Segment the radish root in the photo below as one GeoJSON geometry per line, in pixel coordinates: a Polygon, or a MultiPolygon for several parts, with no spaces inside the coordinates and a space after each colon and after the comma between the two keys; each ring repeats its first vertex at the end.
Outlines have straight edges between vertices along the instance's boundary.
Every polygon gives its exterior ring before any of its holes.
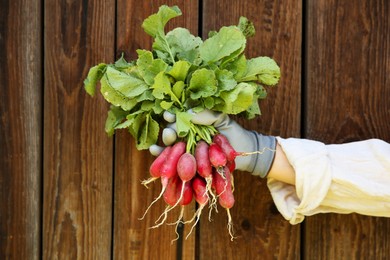
{"type": "Polygon", "coordinates": [[[233,223],[232,218],[230,212],[230,210],[228,209],[226,209],[228,217],[228,222],[227,226],[229,234],[231,238],[231,242],[232,241],[237,237],[234,237],[233,223]]]}
{"type": "Polygon", "coordinates": [[[149,188],[148,185],[149,184],[153,182],[158,179],[160,178],[155,177],[151,177],[147,179],[142,181],[141,184],[145,186],[147,188],[149,188]]]}
{"type": "Polygon", "coordinates": [[[163,187],[158,197],[154,199],[148,207],[145,212],[141,218],[139,218],[139,220],[143,220],[149,210],[153,204],[159,200],[163,195],[165,191],[165,187],[163,187]]]}

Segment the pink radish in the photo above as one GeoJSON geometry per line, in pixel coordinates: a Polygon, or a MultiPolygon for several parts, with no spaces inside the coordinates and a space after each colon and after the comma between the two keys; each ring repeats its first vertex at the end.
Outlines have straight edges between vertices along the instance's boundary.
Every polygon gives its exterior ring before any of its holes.
{"type": "Polygon", "coordinates": [[[179,177],[177,175],[168,180],[169,181],[165,191],[163,195],[164,200],[168,205],[172,206],[176,204],[179,198],[178,193],[178,189],[181,184],[179,177]]]}
{"type": "Polygon", "coordinates": [[[170,153],[172,148],[173,147],[169,146],[162,151],[158,157],[154,160],[149,169],[149,172],[151,176],[149,179],[142,181],[142,184],[146,186],[150,183],[161,177],[161,171],[160,171],[162,166],[166,160],[170,153]]]}
{"type": "Polygon", "coordinates": [[[164,165],[163,163],[160,170],[161,176],[161,177],[170,178],[176,174],[176,169],[178,161],[183,153],[185,153],[186,146],[186,142],[178,142],[173,145],[170,153],[168,157],[167,155],[164,165]]]}
{"type": "Polygon", "coordinates": [[[167,206],[163,213],[160,216],[155,222],[157,223],[156,225],[151,227],[152,228],[156,228],[163,224],[166,220],[169,212],[179,200],[179,196],[178,191],[179,187],[181,187],[181,181],[177,174],[176,176],[175,174],[172,178],[170,178],[166,187],[165,191],[163,195],[164,200],[167,204],[167,206]]]}
{"type": "Polygon", "coordinates": [[[175,232],[177,236],[176,237],[176,238],[171,241],[172,243],[178,239],[179,238],[178,229],[179,224],[183,222],[182,220],[184,215],[185,206],[191,203],[193,199],[193,190],[192,186],[191,181],[189,181],[183,182],[185,181],[182,182],[183,188],[181,189],[185,191],[183,191],[177,190],[177,197],[179,197],[179,199],[181,207],[180,213],[177,221],[169,224],[176,224],[175,232]],[[180,197],[181,195],[182,199],[180,201],[180,197]]]}
{"type": "Polygon", "coordinates": [[[168,184],[169,179],[176,175],[177,173],[176,166],[177,168],[177,163],[180,157],[185,151],[186,147],[186,143],[184,142],[177,142],[172,146],[171,150],[167,156],[166,155],[164,163],[162,163],[160,171],[162,188],[160,193],[158,197],[154,199],[150,205],[148,207],[144,214],[140,219],[143,219],[146,215],[151,206],[160,199],[163,195],[168,184]]]}
{"type": "Polygon", "coordinates": [[[213,142],[219,145],[225,154],[228,161],[234,161],[237,156],[241,155],[241,153],[235,151],[235,150],[231,145],[227,138],[223,135],[222,134],[218,134],[213,137],[213,142]]]}
{"type": "Polygon", "coordinates": [[[237,152],[232,146],[228,140],[225,135],[220,134],[216,134],[213,138],[213,143],[215,143],[219,145],[222,150],[225,154],[228,161],[234,161],[237,156],[246,156],[256,154],[260,154],[264,153],[265,150],[274,151],[274,150],[268,147],[264,147],[262,151],[241,152],[237,152]]]}
{"type": "Polygon", "coordinates": [[[181,203],[183,198],[186,185],[187,181],[188,182],[195,176],[197,167],[195,158],[191,153],[187,152],[183,154],[182,154],[179,159],[177,165],[177,172],[182,182],[182,184],[179,199],[176,203],[172,208],[176,206],[180,203],[181,203]]]}
{"type": "Polygon", "coordinates": [[[199,206],[191,220],[185,222],[185,224],[187,223],[191,223],[196,217],[196,220],[186,237],[186,240],[192,232],[194,227],[195,227],[199,220],[201,215],[204,208],[207,204],[209,200],[209,198],[207,195],[206,181],[201,177],[202,176],[196,175],[192,181],[192,187],[194,195],[195,200],[199,205],[199,206]]]}
{"type": "MultiPolygon", "coordinates": [[[[189,181],[195,176],[196,172],[196,164],[195,157],[191,154],[187,152],[188,153],[182,153],[177,161],[175,168],[175,170],[180,178],[181,182],[181,188],[178,188],[179,196],[175,204],[170,207],[167,207],[166,209],[160,217],[168,215],[166,214],[182,202],[184,195],[186,184],[189,181]]],[[[177,144],[176,143],[173,147],[173,149],[174,149],[177,144]]],[[[162,220],[165,221],[166,217],[162,220]]],[[[173,154],[171,153],[170,157],[173,154]]],[[[182,148],[181,145],[180,148],[182,148]]],[[[162,222],[159,223],[162,224],[162,222]]],[[[182,151],[181,149],[180,152],[182,151]]]]}
{"type": "Polygon", "coordinates": [[[216,208],[217,199],[213,191],[212,190],[212,167],[209,156],[209,146],[206,142],[201,140],[197,144],[195,150],[195,155],[197,166],[197,171],[199,175],[203,177],[206,181],[206,188],[205,192],[206,196],[209,192],[211,194],[212,198],[210,205],[211,208],[216,208]]]}
{"type": "Polygon", "coordinates": [[[196,146],[195,151],[195,155],[197,166],[197,170],[199,175],[205,178],[212,176],[212,166],[209,157],[209,145],[204,141],[199,141],[196,146]]]}
{"type": "Polygon", "coordinates": [[[225,154],[219,145],[215,143],[211,143],[209,147],[209,156],[211,164],[215,167],[218,168],[225,166],[227,162],[227,159],[225,154]]]}
{"type": "Polygon", "coordinates": [[[231,178],[231,174],[228,168],[229,167],[224,167],[223,171],[224,169],[225,178],[221,177],[219,173],[215,173],[215,186],[217,193],[219,197],[218,198],[219,203],[222,207],[226,209],[228,217],[228,230],[232,240],[234,239],[233,230],[233,225],[232,218],[230,212],[230,208],[232,208],[235,202],[235,201],[232,190],[231,178]]]}

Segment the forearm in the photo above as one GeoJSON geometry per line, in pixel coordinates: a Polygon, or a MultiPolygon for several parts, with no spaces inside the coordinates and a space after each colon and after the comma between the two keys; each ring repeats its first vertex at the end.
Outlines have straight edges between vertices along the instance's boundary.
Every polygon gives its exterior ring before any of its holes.
{"type": "Polygon", "coordinates": [[[295,173],[294,169],[289,162],[284,152],[279,144],[277,144],[276,149],[275,156],[274,160],[267,177],[271,178],[290,184],[295,185],[295,173]]]}

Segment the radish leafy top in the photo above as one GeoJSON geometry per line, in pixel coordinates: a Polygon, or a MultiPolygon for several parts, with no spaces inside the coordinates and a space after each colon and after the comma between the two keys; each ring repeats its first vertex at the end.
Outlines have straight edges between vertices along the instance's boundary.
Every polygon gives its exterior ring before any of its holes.
{"type": "Polygon", "coordinates": [[[268,57],[256,57],[248,60],[244,54],[247,38],[254,35],[254,26],[245,17],[241,17],[237,26],[224,26],[217,32],[209,32],[209,38],[203,41],[200,37],[192,35],[187,29],[178,27],[165,34],[164,28],[169,20],[181,15],[180,9],[176,6],[171,7],[164,5],[159,8],[157,13],[151,15],[143,22],[142,26],[146,33],[155,38],[151,50],[137,50],[138,59],[131,61],[126,61],[123,56],[113,64],[101,63],[91,68],[84,82],[86,92],[92,96],[95,94],[97,83],[100,82],[100,91],[102,95],[111,105],[105,127],[107,134],[112,135],[116,129],[128,129],[136,140],[137,149],[146,149],[157,141],[160,127],[163,127],[162,113],[167,110],[177,115],[178,135],[186,139],[209,139],[213,129],[205,127],[195,127],[190,121],[190,116],[186,111],[190,109],[197,111],[208,109],[234,115],[242,115],[249,119],[261,114],[258,100],[266,98],[266,91],[264,86],[273,86],[278,83],[280,76],[280,69],[274,60],[268,57]]]}

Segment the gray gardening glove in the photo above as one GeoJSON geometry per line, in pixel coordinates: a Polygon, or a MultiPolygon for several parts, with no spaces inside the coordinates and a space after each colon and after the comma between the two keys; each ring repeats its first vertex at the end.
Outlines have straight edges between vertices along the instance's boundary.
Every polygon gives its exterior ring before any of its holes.
{"type": "MultiPolygon", "coordinates": [[[[265,136],[253,131],[249,131],[240,126],[238,123],[231,119],[225,114],[208,110],[205,110],[194,114],[191,120],[194,124],[205,125],[213,125],[221,134],[225,135],[233,147],[238,152],[248,152],[259,151],[262,153],[244,156],[238,156],[235,160],[237,170],[245,171],[263,178],[266,177],[272,164],[274,158],[276,146],[276,138],[272,136],[265,136]]],[[[171,123],[168,127],[164,129],[162,138],[165,145],[170,145],[175,142],[177,137],[176,133],[175,120],[174,116],[168,112],[164,113],[164,118],[171,123]]],[[[162,149],[154,145],[150,150],[152,154],[157,154],[152,150],[160,150],[162,149]]]]}

